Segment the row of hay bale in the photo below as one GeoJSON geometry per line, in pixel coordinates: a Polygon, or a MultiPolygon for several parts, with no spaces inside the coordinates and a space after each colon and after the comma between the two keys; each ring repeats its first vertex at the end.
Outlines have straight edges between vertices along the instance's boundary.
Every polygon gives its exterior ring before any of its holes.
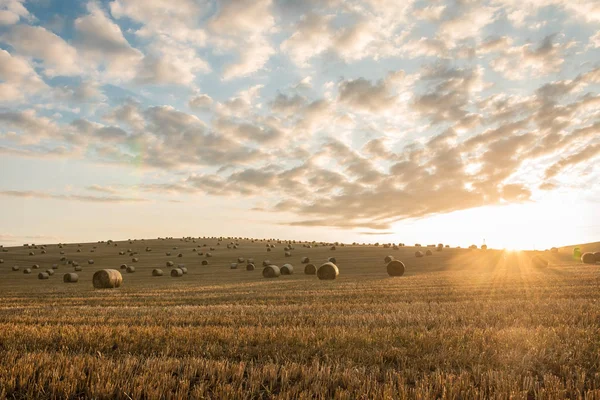
{"type": "MultiPolygon", "coordinates": [[[[318,279],[323,280],[335,280],[339,275],[339,268],[334,263],[327,261],[329,262],[324,263],[318,268],[313,264],[306,264],[304,271],[306,275],[317,275],[318,279]]],[[[262,274],[264,278],[275,278],[284,275],[292,275],[294,270],[292,264],[285,264],[281,267],[271,264],[267,264],[263,269],[262,274]]]]}
{"type": "Polygon", "coordinates": [[[600,252],[586,252],[581,255],[581,259],[582,263],[587,264],[593,264],[600,263],[600,252]]]}

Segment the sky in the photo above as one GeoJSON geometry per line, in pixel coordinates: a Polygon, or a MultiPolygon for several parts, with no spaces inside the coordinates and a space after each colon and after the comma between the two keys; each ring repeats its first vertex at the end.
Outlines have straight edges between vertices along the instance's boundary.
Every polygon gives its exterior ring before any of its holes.
{"type": "Polygon", "coordinates": [[[500,248],[544,248],[600,240],[600,2],[593,0],[398,1],[394,0],[125,0],[99,1],[41,0],[0,0],[0,244],[73,242],[169,236],[232,236],[325,241],[478,245],[500,248]]]}

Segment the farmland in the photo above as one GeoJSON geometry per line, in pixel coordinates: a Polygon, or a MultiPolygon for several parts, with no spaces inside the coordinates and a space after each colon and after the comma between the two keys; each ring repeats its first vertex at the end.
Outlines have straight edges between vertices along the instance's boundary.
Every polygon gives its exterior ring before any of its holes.
{"type": "Polygon", "coordinates": [[[428,257],[415,258],[415,247],[386,248],[371,246],[304,247],[297,242],[290,258],[284,256],[283,242],[267,253],[264,242],[240,240],[238,249],[226,249],[227,240],[199,239],[195,242],[170,239],[107,243],[70,244],[59,249],[57,245],[47,245],[46,254],[20,246],[0,254],[0,358],[0,398],[339,398],[344,399],[409,398],[600,398],[600,265],[584,265],[571,257],[571,248],[560,249],[558,253],[541,253],[551,264],[539,269],[528,262],[532,254],[447,248],[428,257]],[[136,266],[135,274],[123,272],[123,286],[117,289],[97,290],[92,287],[92,273],[103,268],[117,268],[123,263],[136,266]],[[313,275],[304,275],[300,259],[306,255],[317,266],[333,255],[341,272],[337,280],[321,281],[313,275]],[[277,265],[293,263],[295,274],[272,279],[261,277],[261,262],[267,258],[277,265]],[[388,277],[383,260],[388,254],[405,262],[407,272],[401,277],[388,277]],[[74,268],[60,261],[60,250],[68,260],[77,260],[82,266],[78,283],[64,284],[61,276],[74,268]],[[185,264],[189,272],[180,278],[169,277],[166,261],[185,264]],[[238,257],[255,258],[256,271],[229,268],[238,257]],[[37,280],[37,273],[59,263],[57,271],[47,280],[37,280]],[[138,262],[131,264],[132,256],[119,254],[120,250],[137,251],[138,262]],[[23,274],[23,268],[40,265],[31,275],[23,274]],[[163,268],[165,276],[152,277],[154,268],[163,268]],[[197,255],[214,247],[211,258],[197,255]]]}

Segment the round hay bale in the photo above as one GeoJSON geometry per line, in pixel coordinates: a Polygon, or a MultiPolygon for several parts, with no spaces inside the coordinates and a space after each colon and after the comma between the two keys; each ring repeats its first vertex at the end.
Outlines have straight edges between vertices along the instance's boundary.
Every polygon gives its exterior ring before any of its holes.
{"type": "Polygon", "coordinates": [[[390,255],[389,255],[384,258],[384,263],[387,264],[394,260],[394,257],[390,255]]]}
{"type": "Polygon", "coordinates": [[[119,255],[124,255],[127,253],[124,251],[119,251],[119,255]]]}
{"type": "Polygon", "coordinates": [[[263,269],[262,274],[264,278],[275,278],[280,276],[281,272],[278,266],[274,265],[268,265],[263,269]]]}
{"type": "Polygon", "coordinates": [[[51,268],[55,270],[59,268],[58,264],[53,264],[51,268]]]}
{"type": "Polygon", "coordinates": [[[301,263],[306,264],[310,262],[310,261],[309,257],[304,257],[301,259],[301,263]]]}
{"type": "Polygon", "coordinates": [[[132,257],[132,262],[136,263],[137,261],[138,263],[139,259],[135,257],[133,259],[132,257]]]}
{"type": "Polygon", "coordinates": [[[209,264],[207,260],[202,260],[202,263],[200,264],[204,265],[204,266],[209,264]]]}
{"type": "Polygon", "coordinates": [[[74,269],[74,271],[78,272],[83,270],[84,269],[80,266],[75,266],[74,269]]]}
{"type": "Polygon", "coordinates": [[[63,282],[66,283],[74,283],[78,282],[79,277],[78,274],[74,273],[66,273],[63,277],[63,282]]]}
{"type": "Polygon", "coordinates": [[[179,253],[177,257],[181,258],[182,256],[183,258],[183,254],[181,253],[179,253]]]}
{"type": "Polygon", "coordinates": [[[254,271],[255,269],[255,265],[252,263],[248,263],[246,266],[246,270],[249,271],[254,271]]]}
{"type": "Polygon", "coordinates": [[[293,265],[286,263],[280,269],[281,276],[282,275],[292,275],[293,273],[293,265]]]}
{"type": "Polygon", "coordinates": [[[422,258],[424,256],[423,252],[419,251],[417,251],[416,250],[415,255],[418,258],[422,258]]]}
{"type": "Polygon", "coordinates": [[[152,274],[152,276],[156,277],[161,276],[163,276],[163,271],[160,269],[153,269],[152,274]]]}
{"type": "Polygon", "coordinates": [[[212,257],[212,253],[208,252],[206,254],[207,259],[208,258],[212,257]]]}
{"type": "Polygon", "coordinates": [[[331,246],[330,250],[336,250],[336,246],[331,246]]]}
{"type": "Polygon", "coordinates": [[[37,264],[33,264],[35,265],[32,265],[32,269],[38,269],[41,267],[37,264]]]}
{"type": "Polygon", "coordinates": [[[31,268],[25,268],[23,272],[25,274],[31,274],[32,271],[31,268]]]}
{"type": "Polygon", "coordinates": [[[2,259],[0,259],[0,264],[3,264],[4,262],[4,260],[2,259]]]}
{"type": "Polygon", "coordinates": [[[327,260],[327,262],[334,263],[332,264],[337,264],[336,258],[334,257],[329,257],[327,260]]]}
{"type": "Polygon", "coordinates": [[[272,264],[270,260],[266,259],[268,260],[264,260],[262,263],[263,268],[264,267],[268,266],[272,264]]]}
{"type": "Polygon", "coordinates": [[[46,280],[49,279],[49,274],[45,272],[42,272],[38,274],[38,279],[42,280],[46,280]]]}
{"type": "Polygon", "coordinates": [[[80,253],[81,251],[81,249],[77,249],[76,253],[77,252],[80,253]]]}
{"type": "Polygon", "coordinates": [[[575,247],[573,250],[573,257],[579,259],[580,259],[582,254],[580,249],[579,247],[575,247]]]}
{"type": "Polygon", "coordinates": [[[254,259],[252,258],[248,258],[247,261],[248,264],[254,264],[254,259]]]}
{"type": "Polygon", "coordinates": [[[237,269],[238,265],[237,263],[231,263],[230,265],[230,269],[237,269]]]}
{"type": "Polygon", "coordinates": [[[271,252],[272,251],[270,247],[268,249],[267,247],[267,252],[271,252]]]}
{"type": "Polygon", "coordinates": [[[581,259],[582,263],[587,264],[595,264],[596,262],[596,258],[594,254],[595,253],[587,252],[582,254],[581,259]]]}
{"type": "Polygon", "coordinates": [[[292,256],[291,252],[287,251],[284,253],[285,257],[290,257],[292,256]]]}
{"type": "Polygon", "coordinates": [[[184,273],[183,272],[182,270],[178,268],[173,268],[170,273],[171,277],[182,277],[184,273]]]}
{"type": "Polygon", "coordinates": [[[537,268],[543,268],[548,267],[549,264],[550,263],[539,255],[537,254],[531,258],[531,265],[537,268]]]}
{"type": "Polygon", "coordinates": [[[174,265],[173,261],[167,261],[166,264],[167,267],[173,267],[174,265]]]}
{"type": "Polygon", "coordinates": [[[64,262],[66,262],[66,257],[61,257],[59,261],[64,262]]]}
{"type": "Polygon", "coordinates": [[[337,265],[332,262],[328,262],[323,264],[318,268],[317,273],[317,277],[321,280],[333,280],[337,278],[339,274],[339,270],[337,266],[337,265]]]}
{"type": "Polygon", "coordinates": [[[135,271],[135,267],[133,266],[129,266],[126,268],[126,272],[129,273],[134,273],[135,271]]]}
{"type": "Polygon", "coordinates": [[[405,266],[401,261],[397,260],[391,260],[391,261],[387,263],[386,269],[389,276],[403,276],[405,271],[405,266]]]}
{"type": "Polygon", "coordinates": [[[30,253],[29,251],[29,256],[31,256],[35,255],[35,254],[32,250],[30,253]]]}
{"type": "Polygon", "coordinates": [[[42,254],[46,254],[46,250],[42,250],[41,253],[42,254]]]}
{"type": "Polygon", "coordinates": [[[182,274],[187,274],[188,270],[185,266],[181,265],[177,267],[184,273],[182,274]]]}
{"type": "Polygon", "coordinates": [[[315,265],[310,263],[306,265],[304,269],[304,273],[307,275],[315,275],[317,270],[315,265]]]}
{"type": "Polygon", "coordinates": [[[481,246],[482,251],[483,250],[487,250],[488,246],[484,244],[484,245],[481,246]]]}
{"type": "Polygon", "coordinates": [[[51,276],[55,273],[53,269],[50,269],[46,270],[46,273],[49,273],[47,274],[51,276]]]}
{"type": "Polygon", "coordinates": [[[88,262],[89,265],[93,265],[94,264],[94,260],[93,259],[89,259],[88,262]]]}
{"type": "Polygon", "coordinates": [[[596,262],[600,262],[600,252],[595,252],[594,254],[596,261],[596,262]]]}
{"type": "Polygon", "coordinates": [[[166,256],[171,256],[171,252],[166,252],[166,254],[165,252],[166,256]]]}
{"type": "Polygon", "coordinates": [[[554,253],[558,253],[558,248],[554,247],[553,247],[549,250],[554,253]]]}
{"type": "Polygon", "coordinates": [[[237,263],[243,263],[245,261],[244,257],[238,257],[237,261],[239,262],[237,263]]]}
{"type": "Polygon", "coordinates": [[[425,254],[427,256],[432,256],[433,252],[432,254],[431,250],[427,250],[425,254]]]}

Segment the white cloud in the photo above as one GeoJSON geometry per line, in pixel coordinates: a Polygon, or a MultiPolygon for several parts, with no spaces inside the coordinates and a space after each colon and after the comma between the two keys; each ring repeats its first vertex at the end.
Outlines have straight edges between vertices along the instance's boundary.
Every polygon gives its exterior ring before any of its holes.
{"type": "Polygon", "coordinates": [[[0,103],[5,102],[13,102],[23,100],[29,96],[38,93],[48,87],[45,83],[34,70],[27,60],[21,57],[11,55],[8,51],[0,49],[0,103]]]}
{"type": "Polygon", "coordinates": [[[224,49],[237,51],[237,60],[223,68],[223,79],[227,80],[250,75],[263,68],[266,63],[275,52],[269,39],[268,34],[276,24],[272,12],[272,0],[225,0],[220,3],[219,13],[208,22],[208,28],[217,36],[211,39],[214,46],[224,49]]]}
{"type": "Polygon", "coordinates": [[[10,44],[18,53],[35,58],[43,60],[44,64],[44,73],[49,76],[60,75],[75,75],[81,73],[81,67],[76,50],[69,44],[60,37],[40,26],[20,25],[16,25],[6,34],[0,38],[10,44]]]}
{"type": "Polygon", "coordinates": [[[201,95],[194,96],[194,97],[190,99],[188,104],[190,108],[198,110],[206,110],[210,108],[213,104],[214,103],[213,99],[209,96],[205,94],[201,94],[201,95]]]}
{"type": "Polygon", "coordinates": [[[12,25],[18,23],[21,18],[28,20],[32,20],[32,16],[23,4],[26,0],[2,0],[0,3],[0,25],[12,25]]]}
{"type": "Polygon", "coordinates": [[[76,44],[79,50],[88,58],[99,64],[104,64],[109,75],[115,78],[130,79],[135,75],[135,66],[142,60],[142,53],[138,50],[133,48],[124,37],[120,27],[109,18],[102,9],[94,3],[88,3],[89,14],[85,16],[77,18],[74,23],[76,31],[76,44]]]}

